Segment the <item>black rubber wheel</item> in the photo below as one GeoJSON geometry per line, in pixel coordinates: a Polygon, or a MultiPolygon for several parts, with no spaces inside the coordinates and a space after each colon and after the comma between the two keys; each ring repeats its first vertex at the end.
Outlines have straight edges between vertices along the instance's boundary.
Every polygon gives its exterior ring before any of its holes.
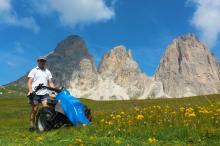
{"type": "Polygon", "coordinates": [[[88,120],[91,122],[93,118],[92,114],[91,109],[90,109],[86,106],[84,104],[85,110],[84,112],[88,120]]]}
{"type": "Polygon", "coordinates": [[[40,109],[36,117],[36,126],[37,132],[41,132],[48,131],[52,129],[53,129],[54,125],[53,122],[53,118],[55,113],[54,112],[51,108],[47,107],[42,107],[44,108],[40,109]]]}

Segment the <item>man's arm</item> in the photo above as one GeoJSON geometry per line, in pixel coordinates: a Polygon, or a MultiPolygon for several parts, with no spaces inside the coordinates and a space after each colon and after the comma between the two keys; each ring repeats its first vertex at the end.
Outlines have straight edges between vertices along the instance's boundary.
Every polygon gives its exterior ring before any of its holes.
{"type": "Polygon", "coordinates": [[[28,79],[27,87],[28,85],[28,95],[29,95],[33,92],[32,89],[32,84],[33,80],[30,76],[28,79]]]}
{"type": "Polygon", "coordinates": [[[49,87],[55,88],[55,86],[53,82],[52,81],[52,75],[50,71],[48,69],[49,75],[48,79],[49,77],[48,82],[49,87]]]}
{"type": "Polygon", "coordinates": [[[48,82],[49,87],[55,88],[55,86],[51,79],[49,79],[48,82]]]}

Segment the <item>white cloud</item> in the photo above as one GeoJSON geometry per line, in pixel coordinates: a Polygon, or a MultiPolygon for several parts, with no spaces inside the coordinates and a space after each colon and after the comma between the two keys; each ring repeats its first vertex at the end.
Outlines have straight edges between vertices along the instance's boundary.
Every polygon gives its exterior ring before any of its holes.
{"type": "Polygon", "coordinates": [[[53,12],[57,13],[59,17],[60,21],[63,25],[74,27],[76,25],[81,24],[85,24],[97,22],[110,20],[113,16],[114,18],[115,13],[113,9],[113,5],[114,5],[116,1],[114,0],[112,2],[112,6],[107,6],[104,0],[54,0],[40,0],[42,1],[36,3],[36,0],[35,3],[39,11],[43,12],[45,14],[50,14],[53,12]]]}
{"type": "Polygon", "coordinates": [[[31,17],[24,17],[20,18],[15,14],[17,13],[13,11],[11,3],[11,0],[0,0],[0,23],[6,24],[14,26],[21,27],[32,30],[32,31],[37,32],[38,32],[40,28],[39,27],[36,23],[34,19],[31,17]]]}
{"type": "Polygon", "coordinates": [[[218,36],[220,32],[220,0],[188,0],[187,2],[196,6],[196,10],[194,14],[193,15],[191,22],[194,27],[198,29],[201,33],[201,38],[208,46],[213,47],[215,44],[217,40],[218,36]]]}
{"type": "Polygon", "coordinates": [[[0,11],[9,11],[11,9],[10,0],[0,0],[0,11]]]}
{"type": "Polygon", "coordinates": [[[14,62],[8,61],[6,61],[6,64],[11,67],[13,67],[13,68],[18,66],[19,65],[14,62]]]}

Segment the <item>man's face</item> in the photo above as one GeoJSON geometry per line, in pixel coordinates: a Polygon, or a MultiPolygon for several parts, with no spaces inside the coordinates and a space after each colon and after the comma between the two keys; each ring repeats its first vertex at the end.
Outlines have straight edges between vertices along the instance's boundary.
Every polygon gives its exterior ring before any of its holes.
{"type": "Polygon", "coordinates": [[[40,68],[44,68],[46,64],[46,60],[38,60],[38,67],[40,68]]]}

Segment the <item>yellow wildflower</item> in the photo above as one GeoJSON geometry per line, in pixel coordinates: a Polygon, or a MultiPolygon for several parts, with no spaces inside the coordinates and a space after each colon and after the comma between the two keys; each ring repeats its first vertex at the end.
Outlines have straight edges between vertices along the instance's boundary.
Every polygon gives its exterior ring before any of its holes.
{"type": "Polygon", "coordinates": [[[149,139],[148,137],[148,142],[151,143],[156,143],[157,141],[158,140],[154,137],[150,137],[149,139]]]}
{"type": "Polygon", "coordinates": [[[193,113],[188,114],[189,117],[196,117],[196,115],[193,111],[193,113]]]}
{"type": "Polygon", "coordinates": [[[210,112],[205,108],[202,108],[198,111],[201,113],[202,113],[206,114],[210,112]]]}
{"type": "Polygon", "coordinates": [[[185,108],[184,107],[180,107],[179,110],[182,112],[184,112],[185,108]]]}
{"type": "Polygon", "coordinates": [[[83,146],[83,140],[79,138],[76,138],[75,140],[75,144],[78,145],[83,146]]]}
{"type": "Polygon", "coordinates": [[[116,115],[116,118],[119,119],[121,118],[121,115],[116,115]]]}
{"type": "Polygon", "coordinates": [[[116,140],[115,143],[119,145],[123,143],[122,142],[121,140],[116,140]]]}
{"type": "Polygon", "coordinates": [[[185,115],[187,117],[196,117],[196,115],[193,108],[189,107],[190,108],[186,108],[185,115]]]}
{"type": "Polygon", "coordinates": [[[194,111],[194,109],[190,107],[188,108],[186,108],[186,112],[190,112],[194,111]]]}
{"type": "Polygon", "coordinates": [[[137,115],[136,119],[139,120],[143,120],[144,118],[144,116],[142,115],[137,115]]]}
{"type": "Polygon", "coordinates": [[[38,136],[35,140],[38,142],[40,142],[44,140],[45,139],[41,136],[38,136]]]}
{"type": "Polygon", "coordinates": [[[113,122],[111,121],[106,121],[105,124],[108,125],[113,125],[113,122]]]}

